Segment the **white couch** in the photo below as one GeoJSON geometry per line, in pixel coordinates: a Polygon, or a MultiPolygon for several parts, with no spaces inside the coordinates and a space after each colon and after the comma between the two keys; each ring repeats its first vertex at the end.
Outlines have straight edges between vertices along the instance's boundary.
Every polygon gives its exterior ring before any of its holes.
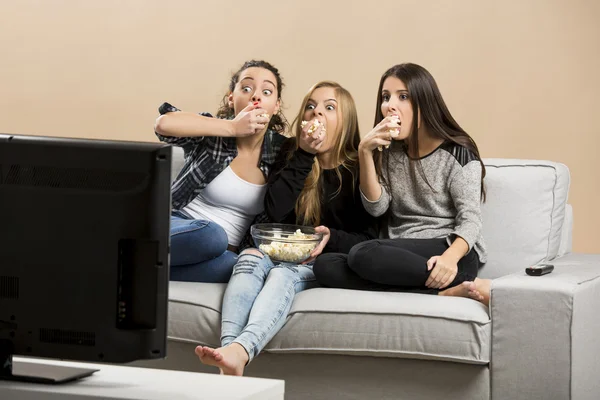
{"type": "MultiPolygon", "coordinates": [[[[600,254],[571,254],[573,212],[567,201],[570,179],[568,168],[562,164],[545,161],[486,159],[487,176],[485,181],[488,197],[483,206],[484,235],[489,251],[489,262],[480,270],[480,278],[494,278],[490,308],[470,299],[403,293],[371,292],[318,288],[300,293],[295,300],[286,324],[268,346],[245,370],[248,376],[286,379],[286,399],[546,399],[600,399],[600,313],[600,254]],[[556,266],[552,274],[531,278],[524,273],[524,267],[549,260],[556,266]]],[[[207,372],[218,372],[200,364],[192,351],[197,344],[219,346],[221,303],[225,285],[216,284],[171,282],[170,290],[168,358],[164,360],[138,363],[144,366],[207,372]]],[[[176,150],[174,174],[181,167],[181,152],[176,150]]]]}

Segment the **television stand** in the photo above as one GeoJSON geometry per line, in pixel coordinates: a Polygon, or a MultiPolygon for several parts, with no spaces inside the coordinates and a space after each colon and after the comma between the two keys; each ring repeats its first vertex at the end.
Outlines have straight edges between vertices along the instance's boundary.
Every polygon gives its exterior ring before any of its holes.
{"type": "MultiPolygon", "coordinates": [[[[208,400],[220,399],[235,400],[284,400],[285,383],[281,380],[220,375],[216,373],[211,374],[105,364],[101,364],[99,371],[85,379],[78,380],[70,384],[47,385],[24,382],[6,381],[0,380],[0,399],[39,400],[55,400],[59,399],[78,400],[158,400],[185,399],[208,400]]],[[[80,363],[41,359],[26,359],[15,356],[15,360],[36,364],[46,364],[69,367],[88,368],[98,367],[98,364],[80,363]]]]}
{"type": "Polygon", "coordinates": [[[69,382],[91,375],[99,369],[93,369],[37,363],[22,361],[13,362],[13,353],[7,349],[11,346],[3,345],[0,339],[0,380],[5,380],[47,384],[59,384],[69,382]]]}

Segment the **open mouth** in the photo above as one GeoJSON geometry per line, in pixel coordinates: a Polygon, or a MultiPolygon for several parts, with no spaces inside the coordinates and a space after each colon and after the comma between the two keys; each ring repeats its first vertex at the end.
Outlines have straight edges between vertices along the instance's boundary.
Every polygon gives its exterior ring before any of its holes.
{"type": "Polygon", "coordinates": [[[319,126],[321,126],[321,132],[324,134],[326,131],[326,124],[315,118],[315,119],[309,121],[303,120],[301,123],[301,128],[303,128],[310,124],[307,133],[310,135],[316,131],[319,126]]]}

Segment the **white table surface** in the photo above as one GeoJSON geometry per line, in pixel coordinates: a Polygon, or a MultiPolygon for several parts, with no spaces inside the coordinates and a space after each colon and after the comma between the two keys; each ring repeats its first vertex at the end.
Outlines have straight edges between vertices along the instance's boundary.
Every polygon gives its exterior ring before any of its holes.
{"type": "Polygon", "coordinates": [[[98,369],[93,375],[73,382],[53,385],[0,380],[0,400],[28,400],[32,399],[47,400],[51,399],[86,400],[94,399],[153,400],[164,399],[175,400],[194,399],[263,400],[284,400],[284,380],[279,380],[225,376],[220,375],[111,365],[68,362],[32,358],[14,357],[14,362],[29,362],[98,369]]]}

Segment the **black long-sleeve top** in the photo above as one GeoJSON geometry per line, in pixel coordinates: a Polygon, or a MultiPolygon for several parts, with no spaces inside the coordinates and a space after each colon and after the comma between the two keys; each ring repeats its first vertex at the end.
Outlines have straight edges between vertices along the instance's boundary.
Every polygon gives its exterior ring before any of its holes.
{"type": "MultiPolygon", "coordinates": [[[[358,178],[359,173],[357,165],[352,172],[343,166],[338,166],[342,179],[341,191],[336,195],[340,183],[335,169],[322,170],[321,217],[320,224],[330,228],[331,236],[323,252],[333,252],[348,253],[354,245],[377,237],[377,220],[365,211],[361,201],[358,178]]],[[[265,210],[269,218],[274,222],[294,224],[298,222],[294,208],[314,163],[315,155],[308,153],[300,148],[296,149],[295,138],[290,138],[283,143],[281,150],[273,166],[273,171],[268,180],[268,186],[265,198],[265,210]]]]}

